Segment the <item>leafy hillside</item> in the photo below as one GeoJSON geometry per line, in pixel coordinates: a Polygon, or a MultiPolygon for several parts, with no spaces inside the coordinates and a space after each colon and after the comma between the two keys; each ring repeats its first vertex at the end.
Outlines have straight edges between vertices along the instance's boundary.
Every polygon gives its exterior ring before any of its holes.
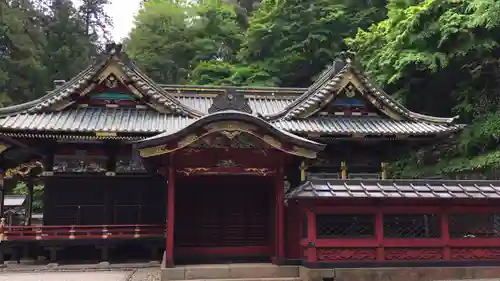
{"type": "MultiPolygon", "coordinates": [[[[396,176],[497,177],[495,172],[500,164],[497,149],[500,133],[499,108],[500,2],[492,0],[225,0],[183,1],[149,0],[136,18],[136,27],[125,42],[126,49],[136,63],[156,80],[165,83],[307,87],[342,50],[350,49],[357,52],[359,61],[380,85],[414,111],[440,116],[460,115],[460,122],[471,125],[453,141],[437,145],[412,154],[392,167],[396,176]]],[[[67,79],[86,66],[92,57],[98,53],[106,40],[99,37],[109,31],[108,19],[101,7],[108,1],[85,1],[82,7],[76,7],[68,0],[1,1],[0,35],[0,104],[19,103],[42,95],[51,88],[53,79],[67,79]]]]}

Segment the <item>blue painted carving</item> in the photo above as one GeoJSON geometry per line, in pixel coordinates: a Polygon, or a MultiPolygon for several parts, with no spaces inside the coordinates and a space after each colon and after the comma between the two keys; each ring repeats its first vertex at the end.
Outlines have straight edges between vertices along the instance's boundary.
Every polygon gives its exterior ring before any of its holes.
{"type": "Polygon", "coordinates": [[[112,92],[104,92],[100,93],[96,93],[91,95],[91,99],[96,100],[106,100],[125,101],[133,101],[137,98],[135,96],[128,93],[112,92]]]}

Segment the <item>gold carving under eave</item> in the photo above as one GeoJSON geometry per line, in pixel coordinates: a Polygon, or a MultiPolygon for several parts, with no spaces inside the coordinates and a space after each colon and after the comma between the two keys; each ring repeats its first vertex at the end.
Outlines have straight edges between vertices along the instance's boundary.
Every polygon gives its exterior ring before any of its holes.
{"type": "Polygon", "coordinates": [[[226,121],[224,122],[219,122],[211,124],[204,126],[204,128],[210,132],[225,131],[241,131],[246,132],[255,131],[257,128],[254,126],[245,123],[239,122],[230,121],[226,121]]]}
{"type": "Polygon", "coordinates": [[[168,152],[174,151],[169,149],[168,149],[166,145],[162,145],[158,146],[140,149],[139,152],[140,156],[146,158],[160,155],[170,153],[168,152]]]}
{"type": "Polygon", "coordinates": [[[262,138],[262,140],[271,146],[277,149],[282,149],[281,146],[282,146],[281,142],[272,137],[268,135],[264,135],[262,138]]]}
{"type": "Polygon", "coordinates": [[[293,149],[289,153],[302,157],[306,158],[313,159],[317,157],[317,152],[299,147],[297,146],[293,146],[293,149]]]}
{"type": "Polygon", "coordinates": [[[177,171],[177,172],[185,175],[185,176],[189,176],[198,173],[208,172],[211,169],[207,168],[203,168],[199,167],[200,168],[186,168],[178,170],[177,171]]]}
{"type": "Polygon", "coordinates": [[[243,132],[239,131],[220,131],[221,134],[225,136],[229,139],[232,139],[237,136],[241,134],[243,132]]]}
{"type": "Polygon", "coordinates": [[[198,139],[202,137],[195,134],[192,134],[185,137],[181,140],[179,141],[177,146],[178,148],[182,148],[187,146],[198,140],[198,139]]]}
{"type": "MultiPolygon", "coordinates": [[[[7,169],[5,172],[5,178],[12,178],[16,176],[25,177],[31,174],[32,170],[36,168],[40,168],[40,175],[43,171],[44,167],[42,163],[38,161],[34,161],[36,162],[33,162],[22,164],[14,168],[7,169]]],[[[38,175],[34,175],[32,176],[36,176],[38,175]]]]}
{"type": "Polygon", "coordinates": [[[274,170],[266,168],[245,168],[244,171],[247,172],[255,174],[261,176],[266,176],[272,174],[276,173],[275,172],[274,170]]]}
{"type": "Polygon", "coordinates": [[[185,155],[191,155],[197,153],[201,151],[201,149],[194,148],[190,147],[188,147],[181,152],[181,153],[185,155]]]}
{"type": "Polygon", "coordinates": [[[3,143],[0,143],[0,154],[4,152],[6,150],[11,147],[11,145],[3,143]]]}

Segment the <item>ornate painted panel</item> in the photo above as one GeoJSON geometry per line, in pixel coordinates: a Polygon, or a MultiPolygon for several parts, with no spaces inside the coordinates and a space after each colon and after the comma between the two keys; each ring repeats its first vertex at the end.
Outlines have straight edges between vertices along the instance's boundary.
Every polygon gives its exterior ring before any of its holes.
{"type": "Polygon", "coordinates": [[[376,115],[378,111],[373,105],[368,102],[361,92],[353,83],[349,82],[346,86],[339,91],[336,97],[326,106],[318,113],[319,116],[344,115],[376,115]]]}
{"type": "Polygon", "coordinates": [[[146,171],[141,160],[139,156],[136,152],[131,149],[121,149],[117,155],[116,170],[117,173],[142,173],[146,171]]]}
{"type": "Polygon", "coordinates": [[[81,97],[77,104],[78,105],[102,106],[111,105],[121,107],[134,107],[139,104],[141,104],[140,100],[137,96],[132,93],[130,88],[122,83],[117,77],[111,74],[102,82],[98,85],[88,94],[81,97]]]}
{"type": "Polygon", "coordinates": [[[211,134],[197,141],[188,147],[201,149],[202,148],[222,148],[226,149],[233,148],[257,148],[266,149],[270,148],[270,146],[253,136],[247,133],[239,131],[221,131],[223,132],[211,134]]]}
{"type": "Polygon", "coordinates": [[[174,153],[174,161],[176,167],[199,167],[222,168],[242,168],[265,167],[276,167],[276,162],[272,160],[277,160],[279,156],[274,150],[254,149],[235,150],[220,148],[201,149],[191,148],[187,148],[174,153]]]}
{"type": "Polygon", "coordinates": [[[99,148],[95,148],[72,146],[66,146],[59,149],[54,156],[54,160],[53,171],[56,172],[79,173],[96,173],[105,172],[107,164],[108,158],[105,151],[99,148]]]}

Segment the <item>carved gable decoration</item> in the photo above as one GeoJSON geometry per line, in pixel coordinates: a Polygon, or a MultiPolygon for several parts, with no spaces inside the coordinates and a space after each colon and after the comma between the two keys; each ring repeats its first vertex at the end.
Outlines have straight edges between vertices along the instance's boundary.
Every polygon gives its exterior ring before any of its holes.
{"type": "Polygon", "coordinates": [[[227,89],[226,91],[220,94],[214,99],[212,104],[208,111],[210,114],[216,112],[228,110],[232,110],[239,111],[247,113],[252,114],[252,110],[244,96],[231,89],[227,89]]]}
{"type": "Polygon", "coordinates": [[[191,148],[226,148],[224,149],[233,148],[269,148],[269,145],[265,143],[259,139],[247,133],[239,131],[221,131],[213,134],[210,134],[190,145],[191,148]]]}
{"type": "Polygon", "coordinates": [[[92,89],[93,90],[88,94],[83,96],[78,100],[77,104],[104,106],[108,105],[112,105],[121,107],[134,106],[141,103],[141,101],[139,97],[131,92],[131,89],[113,74],[110,74],[92,89]]]}
{"type": "Polygon", "coordinates": [[[331,101],[323,108],[317,114],[321,116],[340,115],[377,115],[378,110],[370,103],[359,88],[351,82],[348,82],[343,88],[339,89],[332,101],[331,101]]]}

